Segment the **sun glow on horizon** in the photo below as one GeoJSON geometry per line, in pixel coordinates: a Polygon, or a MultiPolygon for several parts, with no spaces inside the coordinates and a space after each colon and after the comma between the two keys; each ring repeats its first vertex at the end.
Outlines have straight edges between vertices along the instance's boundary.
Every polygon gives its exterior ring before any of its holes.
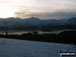
{"type": "Polygon", "coordinates": [[[22,19],[32,17],[32,16],[37,17],[41,19],[62,19],[71,17],[76,16],[76,0],[30,0],[32,1],[28,0],[0,0],[0,18],[4,18],[5,20],[5,18],[14,17],[21,18],[22,19]]]}
{"type": "Polygon", "coordinates": [[[8,6],[4,5],[3,5],[1,6],[0,7],[0,18],[3,18],[14,17],[15,10],[13,10],[15,9],[8,6]]]}

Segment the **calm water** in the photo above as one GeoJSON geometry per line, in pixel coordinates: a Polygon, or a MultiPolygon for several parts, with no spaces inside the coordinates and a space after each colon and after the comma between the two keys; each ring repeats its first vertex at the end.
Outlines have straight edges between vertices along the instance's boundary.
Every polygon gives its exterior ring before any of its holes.
{"type": "Polygon", "coordinates": [[[60,50],[64,52],[68,51],[69,50],[71,52],[76,52],[76,45],[60,44],[56,43],[49,43],[43,42],[29,41],[22,40],[8,39],[1,39],[0,37],[0,57],[60,57],[59,54],[60,50]]]}
{"type": "MultiPolygon", "coordinates": [[[[24,33],[37,32],[40,34],[46,33],[49,34],[49,33],[56,33],[56,34],[59,34],[60,32],[63,32],[63,31],[68,31],[68,30],[57,30],[57,31],[50,31],[51,32],[37,31],[37,30],[34,30],[34,31],[22,31],[22,30],[8,30],[8,31],[0,31],[0,34],[5,33],[7,32],[8,34],[19,34],[20,35],[20,34],[24,34],[24,33]]],[[[70,30],[69,31],[70,31],[70,30]]]]}

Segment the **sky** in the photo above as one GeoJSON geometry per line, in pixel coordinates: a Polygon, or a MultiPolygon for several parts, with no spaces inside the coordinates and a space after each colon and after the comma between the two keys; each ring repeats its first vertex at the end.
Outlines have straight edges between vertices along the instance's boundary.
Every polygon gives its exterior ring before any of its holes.
{"type": "Polygon", "coordinates": [[[33,17],[37,17],[41,19],[61,19],[65,18],[74,17],[76,16],[76,0],[0,0],[0,18],[14,17],[23,18],[21,19],[26,18],[33,17]]]}

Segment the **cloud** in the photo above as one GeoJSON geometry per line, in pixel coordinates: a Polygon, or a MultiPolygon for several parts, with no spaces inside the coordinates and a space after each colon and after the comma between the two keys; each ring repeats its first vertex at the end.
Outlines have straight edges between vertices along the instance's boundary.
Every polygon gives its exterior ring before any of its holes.
{"type": "Polygon", "coordinates": [[[60,19],[72,17],[76,16],[76,11],[74,10],[59,10],[61,11],[51,12],[34,12],[30,13],[22,12],[24,13],[20,12],[22,13],[18,13],[18,17],[20,15],[23,17],[21,18],[32,17],[39,17],[41,19],[53,19],[51,18],[56,19],[60,19]]]}
{"type": "MultiPolygon", "coordinates": [[[[20,12],[19,14],[16,14],[16,16],[20,16],[21,18],[32,17],[32,16],[41,18],[42,19],[49,19],[53,18],[57,19],[66,18],[74,16],[76,16],[76,0],[32,0],[32,2],[30,2],[30,6],[28,6],[30,7],[24,6],[25,9],[27,7],[27,9],[23,11],[23,13],[20,12]],[[29,11],[25,11],[28,10],[29,9],[29,11]]],[[[28,2],[29,4],[29,1],[28,2]]]]}
{"type": "Polygon", "coordinates": [[[16,9],[16,11],[14,17],[18,17],[22,18],[31,17],[33,16],[38,17],[42,19],[47,19],[54,18],[58,19],[72,17],[70,16],[75,16],[76,14],[76,0],[31,0],[33,1],[27,0],[0,0],[0,4],[5,4],[6,6],[6,4],[11,6],[12,7],[16,9]]]}

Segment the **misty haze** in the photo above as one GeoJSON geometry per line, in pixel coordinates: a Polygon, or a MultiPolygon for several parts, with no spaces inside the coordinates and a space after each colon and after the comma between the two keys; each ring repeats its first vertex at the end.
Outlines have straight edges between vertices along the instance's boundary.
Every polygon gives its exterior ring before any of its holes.
{"type": "Polygon", "coordinates": [[[76,0],[30,0],[32,1],[28,0],[0,0],[0,57],[58,57],[65,56],[63,57],[69,56],[76,57],[76,0]],[[69,55],[65,55],[62,53],[69,53],[69,55]],[[74,53],[72,56],[71,53],[74,53]],[[64,55],[59,55],[62,54],[64,55]]]}

